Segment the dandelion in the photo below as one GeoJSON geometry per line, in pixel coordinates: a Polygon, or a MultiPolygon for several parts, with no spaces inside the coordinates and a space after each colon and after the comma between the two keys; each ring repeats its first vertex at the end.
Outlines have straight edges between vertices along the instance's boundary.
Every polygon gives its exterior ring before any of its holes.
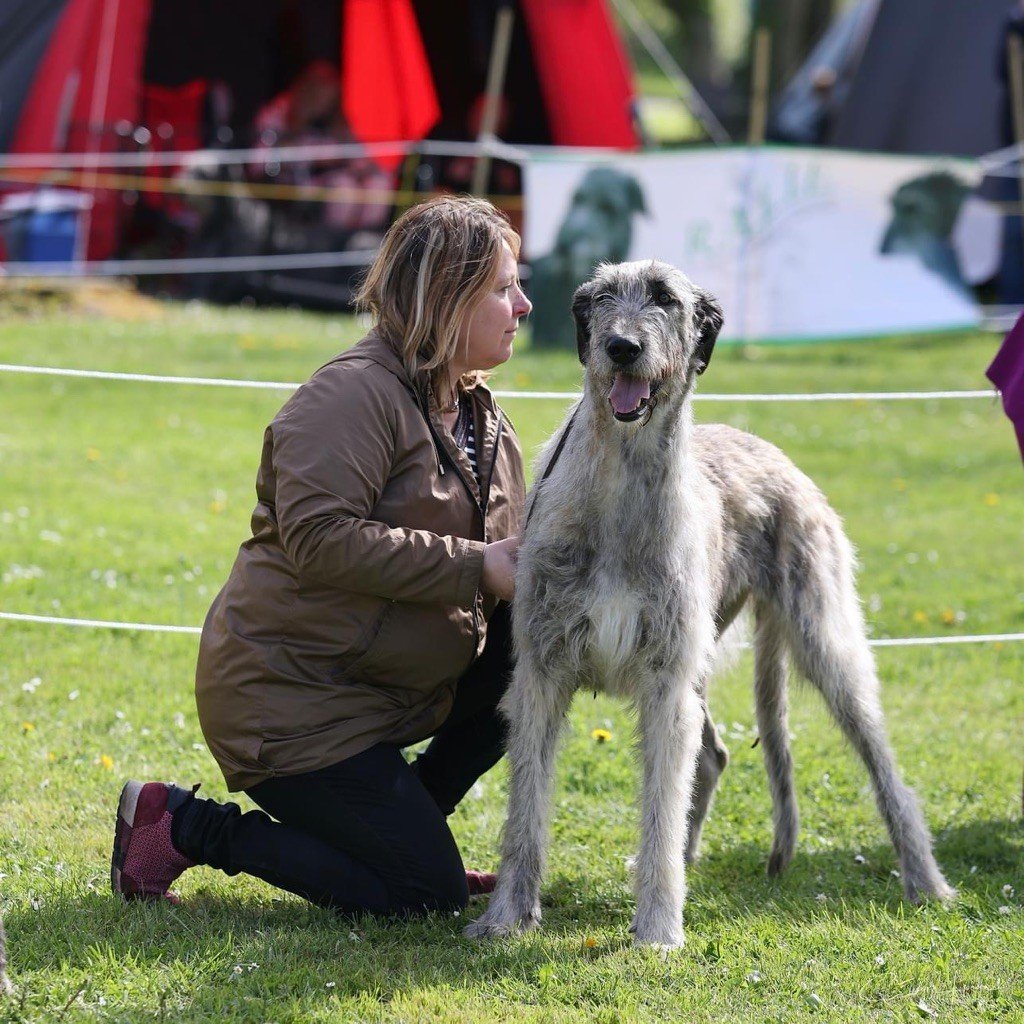
{"type": "Polygon", "coordinates": [[[998,505],[1000,501],[999,495],[991,492],[984,495],[983,501],[986,506],[992,507],[998,505]]]}
{"type": "Polygon", "coordinates": [[[100,450],[94,447],[88,447],[86,453],[86,459],[91,462],[95,462],[100,460],[101,456],[100,450]]]}
{"type": "Polygon", "coordinates": [[[1005,905],[998,906],[998,912],[1000,915],[1007,916],[1011,914],[1013,908],[1009,906],[1005,905]]]}
{"type": "Polygon", "coordinates": [[[114,766],[114,761],[108,754],[102,754],[99,759],[99,763],[105,770],[112,770],[114,766]]]}
{"type": "Polygon", "coordinates": [[[47,752],[47,761],[51,763],[56,762],[57,758],[56,754],[52,751],[47,752]]]}
{"type": "Polygon", "coordinates": [[[588,949],[596,948],[597,944],[597,939],[588,935],[583,941],[583,946],[588,949]]]}
{"type": "Polygon", "coordinates": [[[32,722],[27,721],[23,721],[21,726],[23,733],[27,734],[33,731],[35,731],[36,727],[32,722]]]}
{"type": "Polygon", "coordinates": [[[946,625],[954,625],[957,619],[956,613],[951,609],[946,608],[940,614],[941,621],[946,625]]]}
{"type": "Polygon", "coordinates": [[[1015,891],[1013,885],[1009,884],[1005,884],[1002,888],[1002,894],[1008,898],[1013,896],[1015,891]]]}
{"type": "Polygon", "coordinates": [[[214,500],[209,505],[209,511],[214,514],[220,514],[224,512],[226,508],[226,503],[219,500],[214,500]]]}
{"type": "Polygon", "coordinates": [[[594,728],[591,733],[591,738],[598,743],[604,743],[610,741],[612,737],[612,733],[608,730],[601,728],[594,728]]]}
{"type": "Polygon", "coordinates": [[[928,622],[928,617],[927,613],[921,610],[914,610],[912,617],[913,621],[918,624],[924,624],[928,622]]]}

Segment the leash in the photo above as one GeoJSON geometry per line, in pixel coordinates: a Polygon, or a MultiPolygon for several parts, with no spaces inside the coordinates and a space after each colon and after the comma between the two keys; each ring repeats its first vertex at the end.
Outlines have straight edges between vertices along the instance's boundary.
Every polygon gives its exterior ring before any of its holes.
{"type": "Polygon", "coordinates": [[[530,519],[540,499],[541,486],[549,477],[563,451],[581,406],[577,405],[567,425],[541,478],[538,482],[536,496],[526,517],[522,533],[528,528],[530,519]]]}
{"type": "MultiPolygon", "coordinates": [[[[574,411],[556,447],[543,475],[537,485],[537,493],[535,499],[528,512],[524,523],[523,532],[528,528],[531,516],[540,499],[540,487],[549,477],[563,451],[581,407],[582,402],[574,411]]],[[[649,401],[647,412],[640,426],[646,426],[650,420],[657,403],[657,398],[653,397],[649,401]]]]}

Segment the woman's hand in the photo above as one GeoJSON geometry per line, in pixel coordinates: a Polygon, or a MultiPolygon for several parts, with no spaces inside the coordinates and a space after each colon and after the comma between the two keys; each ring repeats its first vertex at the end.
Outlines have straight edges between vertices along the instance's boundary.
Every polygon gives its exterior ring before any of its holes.
{"type": "Polygon", "coordinates": [[[487,544],[484,549],[484,559],[481,585],[483,590],[496,596],[502,600],[511,601],[514,595],[516,564],[520,540],[517,535],[501,541],[487,544]]]}

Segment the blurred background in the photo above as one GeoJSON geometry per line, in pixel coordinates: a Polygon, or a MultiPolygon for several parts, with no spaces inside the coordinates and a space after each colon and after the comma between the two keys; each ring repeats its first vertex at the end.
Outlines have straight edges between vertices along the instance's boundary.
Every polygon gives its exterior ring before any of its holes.
{"type": "Polygon", "coordinates": [[[355,280],[393,219],[410,205],[438,192],[471,192],[492,198],[525,236],[523,272],[537,307],[535,343],[567,346],[566,297],[600,260],[657,257],[675,263],[717,292],[735,312],[726,336],[765,340],[862,335],[1009,323],[1024,302],[1019,175],[1022,9],[1006,0],[493,0],[0,0],[0,226],[4,277],[126,277],[148,292],[174,297],[346,310],[355,280]],[[876,311],[865,316],[863,294],[870,292],[876,311]]]}

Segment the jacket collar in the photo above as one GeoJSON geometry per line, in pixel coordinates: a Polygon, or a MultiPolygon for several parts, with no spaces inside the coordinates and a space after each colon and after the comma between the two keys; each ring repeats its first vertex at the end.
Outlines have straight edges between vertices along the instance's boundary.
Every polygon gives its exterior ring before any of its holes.
{"type": "Polygon", "coordinates": [[[489,389],[480,383],[466,392],[471,398],[474,419],[474,430],[477,441],[477,466],[486,491],[481,495],[481,486],[473,474],[466,455],[449,440],[440,417],[440,412],[430,387],[428,375],[420,370],[411,377],[396,345],[375,330],[371,331],[347,352],[360,356],[380,365],[396,376],[413,395],[419,408],[438,436],[442,438],[450,461],[456,465],[467,486],[478,502],[487,500],[490,480],[494,464],[499,423],[503,416],[489,389]]]}

